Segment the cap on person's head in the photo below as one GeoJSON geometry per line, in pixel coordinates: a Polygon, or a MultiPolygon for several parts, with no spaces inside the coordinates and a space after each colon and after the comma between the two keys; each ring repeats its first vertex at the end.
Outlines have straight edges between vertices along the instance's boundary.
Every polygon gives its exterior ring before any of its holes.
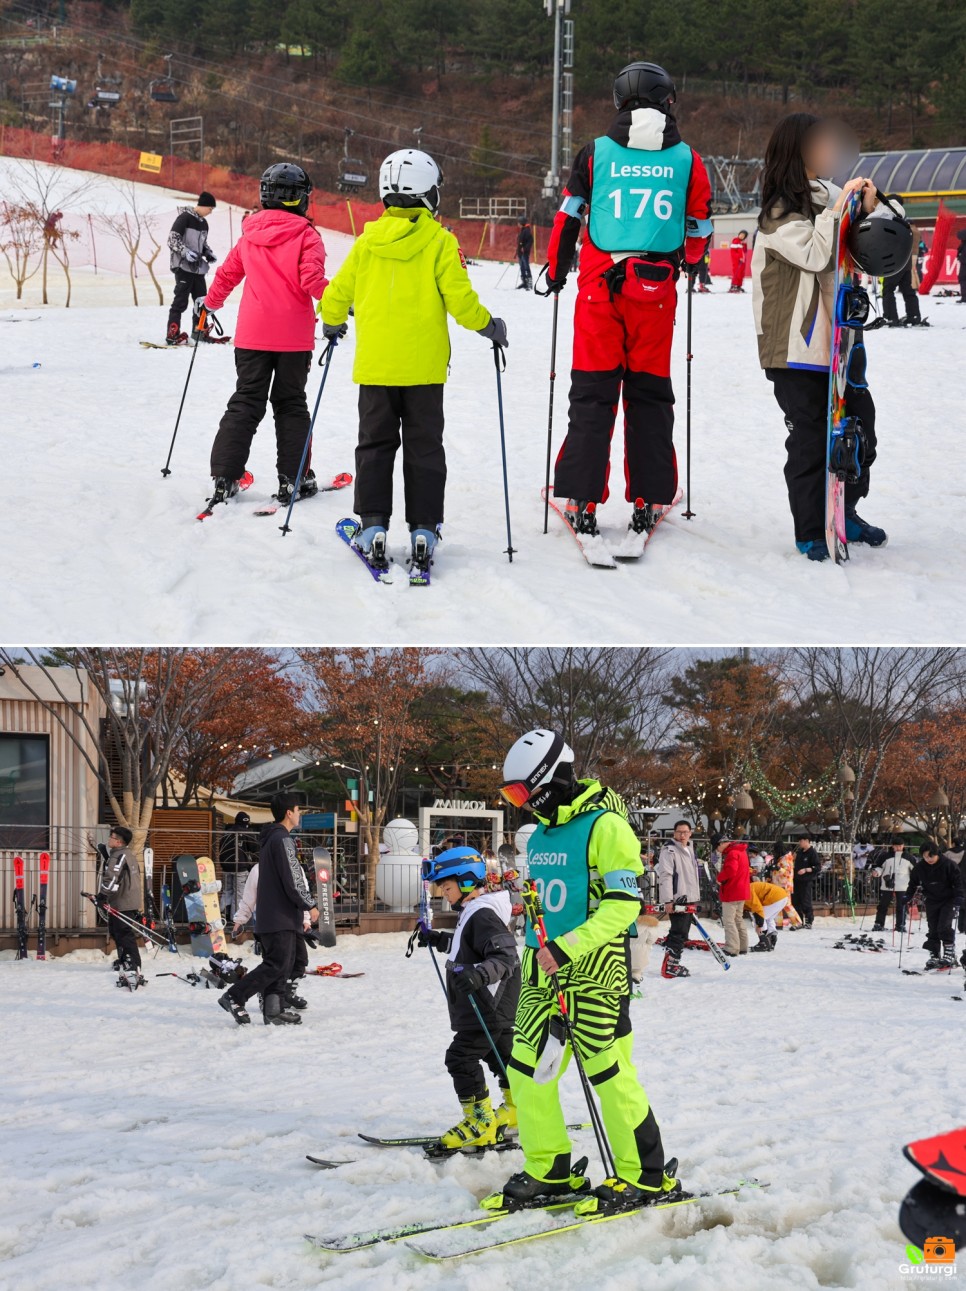
{"type": "Polygon", "coordinates": [[[213,195],[207,191],[202,191],[199,195],[196,205],[199,207],[206,207],[215,208],[217,204],[213,195]]]}
{"type": "Polygon", "coordinates": [[[133,834],[131,830],[123,826],[118,825],[111,828],[111,835],[120,838],[124,846],[129,846],[133,838],[133,834]]]}
{"type": "Polygon", "coordinates": [[[241,811],[236,814],[234,821],[235,826],[250,826],[251,820],[249,813],[241,811]]]}
{"type": "Polygon", "coordinates": [[[274,821],[279,824],[285,817],[288,812],[299,806],[298,798],[293,792],[279,792],[272,797],[270,805],[274,821]]]}

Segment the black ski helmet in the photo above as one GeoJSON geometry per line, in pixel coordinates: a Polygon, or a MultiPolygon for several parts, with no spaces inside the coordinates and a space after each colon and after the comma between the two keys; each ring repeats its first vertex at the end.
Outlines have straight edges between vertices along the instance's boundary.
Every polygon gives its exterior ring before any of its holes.
{"type": "Polygon", "coordinates": [[[310,178],[301,167],[293,163],[275,163],[266,169],[260,180],[260,199],[262,207],[266,209],[287,209],[303,216],[307,213],[309,196],[313,188],[310,178]]]}
{"type": "Polygon", "coordinates": [[[613,89],[615,107],[619,110],[626,107],[654,106],[667,113],[676,101],[676,89],[670,76],[660,65],[650,62],[638,61],[625,66],[615,78],[613,89]]]}
{"type": "Polygon", "coordinates": [[[886,217],[865,216],[853,224],[849,231],[847,241],[850,254],[858,267],[864,272],[874,277],[888,277],[901,271],[909,262],[913,253],[914,237],[911,224],[897,213],[886,217]]]}

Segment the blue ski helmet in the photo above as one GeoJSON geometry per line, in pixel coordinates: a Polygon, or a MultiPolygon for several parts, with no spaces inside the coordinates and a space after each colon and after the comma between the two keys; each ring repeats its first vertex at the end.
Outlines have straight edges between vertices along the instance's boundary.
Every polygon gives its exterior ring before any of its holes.
{"type": "Polygon", "coordinates": [[[467,846],[449,848],[433,859],[423,862],[423,877],[436,884],[445,879],[456,879],[462,893],[468,893],[477,887],[484,885],[486,880],[486,865],[483,859],[475,849],[467,846]]]}

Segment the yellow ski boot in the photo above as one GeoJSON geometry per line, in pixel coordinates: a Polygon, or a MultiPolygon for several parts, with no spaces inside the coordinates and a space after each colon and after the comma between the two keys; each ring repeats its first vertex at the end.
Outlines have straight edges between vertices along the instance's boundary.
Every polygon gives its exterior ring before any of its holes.
{"type": "Polygon", "coordinates": [[[494,1111],[501,1138],[505,1136],[509,1131],[516,1131],[518,1127],[517,1109],[509,1087],[502,1089],[504,1102],[494,1111]]]}
{"type": "Polygon", "coordinates": [[[458,1124],[443,1134],[440,1139],[440,1146],[447,1150],[455,1150],[486,1147],[495,1144],[502,1135],[488,1094],[480,1098],[474,1098],[461,1103],[465,1118],[458,1124]]]}

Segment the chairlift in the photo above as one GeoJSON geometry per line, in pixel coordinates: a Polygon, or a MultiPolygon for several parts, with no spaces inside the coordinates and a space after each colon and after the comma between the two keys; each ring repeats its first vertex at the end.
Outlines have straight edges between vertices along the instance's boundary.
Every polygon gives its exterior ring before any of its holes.
{"type": "Polygon", "coordinates": [[[344,152],[337,181],[337,189],[342,192],[353,192],[365,187],[368,183],[368,173],[364,162],[357,158],[350,157],[348,151],[349,139],[354,133],[349,127],[344,128],[344,152]]]}
{"type": "Polygon", "coordinates": [[[150,96],[153,101],[161,103],[178,103],[178,97],[175,91],[173,79],[169,77],[163,77],[151,81],[149,85],[150,96]]]}
{"type": "Polygon", "coordinates": [[[122,96],[120,91],[103,85],[98,85],[88,105],[89,107],[112,109],[118,105],[122,96]]]}

